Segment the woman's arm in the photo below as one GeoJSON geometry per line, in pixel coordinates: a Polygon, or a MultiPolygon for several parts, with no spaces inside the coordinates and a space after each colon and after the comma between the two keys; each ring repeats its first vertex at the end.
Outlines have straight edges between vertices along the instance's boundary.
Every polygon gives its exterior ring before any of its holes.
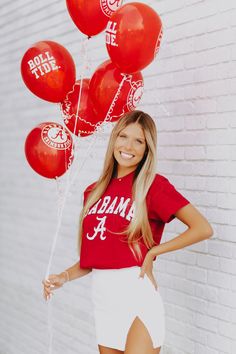
{"type": "Polygon", "coordinates": [[[211,226],[203,215],[190,203],[179,210],[174,214],[178,219],[188,226],[187,230],[171,240],[154,247],[150,249],[148,253],[154,258],[155,256],[172,251],[177,250],[182,248],[209,238],[213,235],[213,230],[211,226]]]}
{"type": "Polygon", "coordinates": [[[52,274],[48,276],[48,279],[43,280],[42,283],[44,287],[43,292],[43,293],[45,300],[48,300],[53,292],[52,290],[55,290],[63,286],[65,282],[73,280],[81,277],[86,275],[92,271],[92,268],[82,269],[80,267],[80,262],[77,262],[72,266],[61,273],[59,274],[52,274]]]}
{"type": "Polygon", "coordinates": [[[92,268],[81,269],[80,267],[80,263],[79,261],[72,266],[66,269],[66,271],[65,273],[65,271],[58,275],[64,279],[64,281],[70,280],[71,281],[84,276],[91,272],[92,270],[92,268]],[[68,277],[66,273],[67,272],[68,273],[68,277]]]}

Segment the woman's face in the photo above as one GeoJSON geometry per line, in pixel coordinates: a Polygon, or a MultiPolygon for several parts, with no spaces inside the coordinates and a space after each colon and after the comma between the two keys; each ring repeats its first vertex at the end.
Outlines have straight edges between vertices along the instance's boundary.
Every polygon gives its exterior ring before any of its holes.
{"type": "Polygon", "coordinates": [[[118,164],[118,172],[123,174],[127,172],[127,173],[131,172],[136,169],[136,168],[143,157],[146,149],[146,141],[142,127],[137,123],[131,123],[120,132],[117,137],[115,141],[114,148],[114,156],[118,164]]]}

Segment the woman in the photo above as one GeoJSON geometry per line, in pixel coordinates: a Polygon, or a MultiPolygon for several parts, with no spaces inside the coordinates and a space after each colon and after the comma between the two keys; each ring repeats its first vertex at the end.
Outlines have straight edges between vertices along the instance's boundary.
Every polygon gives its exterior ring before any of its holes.
{"type": "Polygon", "coordinates": [[[175,188],[164,176],[156,173],[156,154],[157,140],[155,123],[149,115],[141,111],[134,111],[124,115],[117,123],[113,129],[109,141],[102,173],[98,181],[87,187],[84,193],[84,205],[81,212],[78,243],[80,258],[79,262],[58,275],[50,275],[48,280],[43,280],[45,300],[49,299],[53,289],[59,288],[67,281],[76,279],[92,272],[92,299],[94,307],[96,334],[100,354],[158,354],[164,341],[165,333],[165,312],[162,300],[153,271],[153,262],[159,255],[182,248],[210,237],[213,233],[211,226],[202,214],[182,195],[175,188]],[[162,234],[166,223],[176,217],[189,228],[178,236],[167,242],[160,244],[162,234]]]}

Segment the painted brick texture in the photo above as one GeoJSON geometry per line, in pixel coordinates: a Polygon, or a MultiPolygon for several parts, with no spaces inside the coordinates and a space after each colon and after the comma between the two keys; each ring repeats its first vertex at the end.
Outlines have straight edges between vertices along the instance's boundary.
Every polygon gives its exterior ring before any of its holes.
{"type": "MultiPolygon", "coordinates": [[[[236,84],[236,2],[232,0],[142,0],[160,13],[164,26],[164,33],[161,48],[155,61],[143,71],[145,90],[139,107],[154,117],[158,131],[158,172],[165,175],[208,219],[214,230],[214,235],[211,239],[159,257],[154,266],[156,275],[166,308],[167,332],[161,354],[234,354],[236,350],[236,242],[236,84]]],[[[54,295],[50,305],[45,304],[42,295],[41,281],[45,274],[58,221],[58,207],[62,199],[67,179],[66,175],[58,181],[50,180],[39,176],[29,167],[24,154],[24,143],[27,135],[33,127],[42,122],[50,120],[63,123],[59,105],[40,100],[25,87],[20,74],[20,62],[25,51],[35,42],[46,39],[53,40],[65,46],[71,53],[76,63],[78,78],[85,71],[84,75],[89,78],[98,65],[108,58],[104,42],[104,32],[88,41],[88,60],[85,68],[83,64],[85,48],[82,44],[84,37],[76,28],[69,16],[64,1],[3,0],[0,5],[1,31],[0,51],[1,105],[0,156],[1,160],[0,189],[0,285],[0,354],[49,354],[50,327],[53,333],[52,352],[59,354],[98,354],[90,290],[90,275],[66,285],[54,295]]],[[[77,261],[76,236],[83,189],[97,178],[101,170],[110,129],[108,125],[96,142],[92,136],[78,141],[79,161],[65,205],[50,273],[61,271],[77,261]]],[[[176,220],[166,226],[162,242],[169,240],[185,230],[185,226],[176,220]]]]}

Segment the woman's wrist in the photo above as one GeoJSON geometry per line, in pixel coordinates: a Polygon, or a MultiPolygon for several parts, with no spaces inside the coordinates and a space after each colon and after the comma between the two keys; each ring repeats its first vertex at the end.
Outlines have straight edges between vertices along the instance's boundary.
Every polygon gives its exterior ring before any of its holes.
{"type": "Polygon", "coordinates": [[[70,281],[69,272],[66,270],[64,271],[60,274],[60,278],[61,276],[63,280],[63,284],[66,282],[70,281]]]}
{"type": "Polygon", "coordinates": [[[158,257],[158,246],[156,246],[152,247],[151,249],[149,249],[148,253],[150,256],[151,257],[154,259],[157,255],[158,257]]]}

